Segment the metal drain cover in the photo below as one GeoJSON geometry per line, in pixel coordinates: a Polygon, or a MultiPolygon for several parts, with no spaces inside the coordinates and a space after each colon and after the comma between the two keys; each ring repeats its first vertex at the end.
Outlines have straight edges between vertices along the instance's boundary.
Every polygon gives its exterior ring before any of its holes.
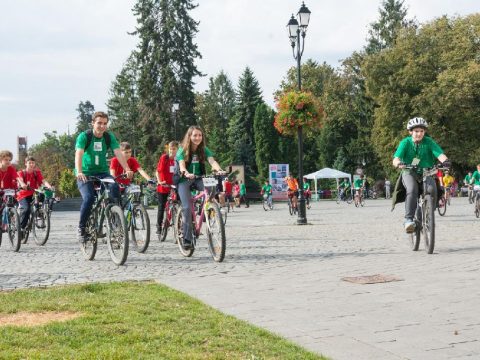
{"type": "Polygon", "coordinates": [[[390,275],[376,274],[374,275],[369,275],[353,277],[345,277],[341,278],[341,280],[357,284],[370,284],[383,283],[397,281],[403,281],[403,279],[390,275]]]}

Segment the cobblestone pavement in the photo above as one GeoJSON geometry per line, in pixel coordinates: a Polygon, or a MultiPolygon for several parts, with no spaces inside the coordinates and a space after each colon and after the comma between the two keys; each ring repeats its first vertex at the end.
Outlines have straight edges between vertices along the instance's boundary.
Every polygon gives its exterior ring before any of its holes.
{"type": "Polygon", "coordinates": [[[383,200],[371,200],[362,208],[326,201],[314,204],[307,217],[311,225],[296,227],[294,217],[288,215],[286,204],[277,204],[273,211],[266,212],[259,206],[238,209],[228,217],[227,228],[228,245],[225,262],[217,265],[210,257],[203,236],[192,258],[180,257],[170,233],[165,244],[154,239],[146,254],[136,254],[132,248],[126,266],[118,267],[111,262],[105,245],[100,245],[95,261],[84,261],[74,236],[78,212],[57,212],[53,214],[51,238],[45,247],[40,247],[31,242],[21,248],[20,253],[11,253],[4,240],[0,252],[0,285],[2,289],[97,281],[153,279],[185,292],[225,312],[282,335],[307,348],[336,359],[480,359],[480,280],[480,219],[475,218],[472,207],[465,198],[454,198],[445,217],[436,216],[437,242],[434,255],[410,251],[407,237],[402,231],[403,205],[390,213],[390,202],[383,200]],[[362,285],[342,281],[342,277],[375,274],[393,275],[403,280],[378,284],[362,285]]]}

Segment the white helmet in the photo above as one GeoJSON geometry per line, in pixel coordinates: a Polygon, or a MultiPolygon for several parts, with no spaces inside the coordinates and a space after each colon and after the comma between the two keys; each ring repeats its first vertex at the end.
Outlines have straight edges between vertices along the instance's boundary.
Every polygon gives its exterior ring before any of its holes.
{"type": "Polygon", "coordinates": [[[419,127],[428,128],[428,124],[425,119],[424,119],[420,117],[415,117],[411,119],[410,119],[407,124],[407,130],[411,130],[417,127],[419,127]]]}

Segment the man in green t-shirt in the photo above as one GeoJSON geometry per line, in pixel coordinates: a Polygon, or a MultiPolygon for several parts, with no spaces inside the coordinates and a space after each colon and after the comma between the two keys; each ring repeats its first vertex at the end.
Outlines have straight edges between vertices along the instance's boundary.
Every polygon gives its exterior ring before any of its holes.
{"type": "Polygon", "coordinates": [[[477,169],[472,175],[470,181],[470,183],[473,187],[472,202],[475,202],[477,195],[480,191],[480,164],[477,164],[477,169]]]}
{"type": "MultiPolygon", "coordinates": [[[[108,115],[103,112],[95,112],[92,117],[92,129],[83,132],[79,134],[76,140],[75,165],[75,172],[77,179],[77,185],[82,197],[82,202],[80,210],[80,217],[77,236],[78,240],[83,243],[87,240],[85,231],[86,223],[91,211],[95,198],[95,190],[92,182],[87,181],[87,176],[94,176],[100,178],[112,178],[109,172],[109,166],[107,160],[107,153],[108,147],[112,150],[125,171],[128,178],[132,179],[133,173],[129,167],[125,158],[113,133],[107,131],[108,119],[108,115]]],[[[109,184],[109,192],[111,200],[115,201],[120,199],[120,191],[117,183],[109,184]]]]}
{"type": "Polygon", "coordinates": [[[240,180],[240,203],[243,200],[245,204],[245,207],[248,208],[249,206],[248,200],[246,196],[246,187],[242,180],[240,180]]]}
{"type": "Polygon", "coordinates": [[[448,159],[439,145],[430,137],[425,135],[428,125],[424,118],[416,117],[409,120],[407,124],[407,129],[411,135],[402,140],[394,154],[393,167],[404,169],[405,165],[417,165],[417,172],[406,169],[402,170],[402,183],[406,190],[405,209],[405,232],[410,233],[415,231],[415,224],[414,219],[419,193],[419,184],[422,180],[421,175],[424,168],[433,167],[437,159],[442,163],[444,167],[451,167],[448,159]]]}
{"type": "Polygon", "coordinates": [[[269,180],[265,180],[265,184],[263,186],[260,194],[267,197],[267,202],[270,207],[272,206],[272,187],[269,183],[269,180]]]}
{"type": "Polygon", "coordinates": [[[465,175],[464,182],[465,186],[467,186],[467,193],[468,199],[470,204],[473,203],[473,187],[470,183],[472,177],[472,173],[470,170],[466,176],[465,175]]]}

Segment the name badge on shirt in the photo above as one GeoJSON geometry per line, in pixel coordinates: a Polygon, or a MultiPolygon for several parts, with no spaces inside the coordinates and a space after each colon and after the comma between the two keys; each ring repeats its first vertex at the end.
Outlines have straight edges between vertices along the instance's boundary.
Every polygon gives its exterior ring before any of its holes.
{"type": "Polygon", "coordinates": [[[419,158],[414,158],[412,161],[411,165],[416,166],[419,164],[420,160],[419,158]]]}
{"type": "Polygon", "coordinates": [[[195,163],[199,163],[198,157],[197,155],[193,155],[192,158],[191,164],[192,162],[192,164],[195,163]]]}
{"type": "Polygon", "coordinates": [[[94,142],[94,145],[93,150],[96,151],[102,151],[102,142],[94,142]]]}

